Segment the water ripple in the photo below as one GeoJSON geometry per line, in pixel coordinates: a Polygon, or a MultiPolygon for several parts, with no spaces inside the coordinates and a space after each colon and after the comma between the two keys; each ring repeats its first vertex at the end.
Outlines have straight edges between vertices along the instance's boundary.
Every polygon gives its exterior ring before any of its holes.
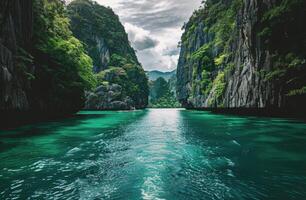
{"type": "MultiPolygon", "coordinates": [[[[27,157],[12,157],[14,151],[6,151],[6,154],[0,154],[3,161],[0,165],[0,177],[2,181],[0,185],[0,199],[82,199],[86,200],[107,199],[122,199],[193,200],[204,199],[211,200],[270,199],[277,200],[286,197],[291,197],[285,199],[303,199],[306,195],[305,191],[306,175],[305,171],[306,159],[303,155],[306,149],[300,144],[301,149],[293,149],[291,143],[296,144],[306,143],[306,126],[299,124],[282,121],[217,116],[203,112],[194,112],[179,110],[152,110],[141,113],[122,113],[110,112],[115,117],[111,119],[90,118],[73,126],[61,124],[58,131],[48,135],[30,139],[37,140],[33,148],[28,151],[23,147],[23,155],[29,156],[34,155],[29,161],[27,157]],[[39,155],[37,148],[42,143],[47,146],[39,155]],[[79,125],[82,131],[77,133],[85,137],[76,138],[75,134],[79,125]],[[72,137],[71,143],[61,143],[67,140],[68,135],[72,137]],[[287,134],[279,134],[275,131],[284,130],[287,134]],[[130,118],[131,123],[121,124],[130,118]],[[286,132],[293,132],[293,137],[286,132]],[[118,119],[118,125],[113,124],[118,119]]],[[[52,126],[48,131],[55,130],[52,126]]]]}

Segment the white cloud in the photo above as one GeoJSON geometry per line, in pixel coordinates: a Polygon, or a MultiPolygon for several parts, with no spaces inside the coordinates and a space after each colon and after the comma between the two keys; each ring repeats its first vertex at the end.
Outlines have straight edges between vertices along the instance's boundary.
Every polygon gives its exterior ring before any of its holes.
{"type": "Polygon", "coordinates": [[[159,32],[153,33],[150,31],[131,24],[129,23],[125,23],[125,28],[129,36],[129,40],[131,41],[132,45],[137,51],[138,59],[144,66],[146,70],[156,70],[167,71],[175,69],[176,67],[179,55],[178,56],[179,51],[177,47],[177,44],[180,38],[182,32],[180,29],[170,28],[165,29],[159,32]]]}
{"type": "Polygon", "coordinates": [[[120,4],[121,0],[95,0],[100,4],[106,6],[108,6],[114,9],[118,7],[120,4]]]}
{"type": "Polygon", "coordinates": [[[140,50],[149,49],[155,47],[158,43],[157,39],[153,38],[155,37],[151,35],[150,31],[144,29],[136,26],[129,23],[125,23],[124,25],[127,32],[129,36],[129,40],[131,41],[132,45],[136,50],[140,50]]]}
{"type": "Polygon", "coordinates": [[[103,5],[111,7],[119,16],[127,31],[132,45],[137,51],[137,55],[145,70],[156,70],[167,71],[175,69],[178,61],[179,53],[177,46],[182,33],[181,28],[183,25],[189,18],[192,14],[192,12],[200,6],[201,0],[97,0],[97,2],[103,5]]]}

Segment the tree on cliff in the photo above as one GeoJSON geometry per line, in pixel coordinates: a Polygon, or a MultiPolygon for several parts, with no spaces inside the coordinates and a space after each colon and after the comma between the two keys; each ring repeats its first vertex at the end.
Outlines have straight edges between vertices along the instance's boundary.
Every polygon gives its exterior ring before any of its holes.
{"type": "MultiPolygon", "coordinates": [[[[113,11],[111,8],[106,8],[91,0],[75,0],[68,5],[68,11],[71,22],[71,28],[74,35],[85,44],[85,48],[88,52],[93,61],[96,76],[98,80],[97,87],[107,85],[111,88],[118,88],[111,85],[118,85],[122,88],[121,99],[115,98],[112,100],[117,101],[123,101],[131,98],[133,102],[129,107],[143,108],[147,106],[148,102],[148,81],[144,71],[137,58],[134,50],[130,45],[127,34],[117,15],[113,11]]],[[[95,104],[106,105],[99,108],[101,109],[117,109],[113,107],[107,107],[113,102],[104,102],[103,98],[99,98],[99,92],[93,92],[88,95],[89,104],[87,108],[90,109],[95,109],[100,106],[95,106],[95,104]]]]}
{"type": "Polygon", "coordinates": [[[18,111],[22,112],[39,113],[43,115],[58,114],[70,114],[79,110],[83,107],[85,99],[84,90],[87,90],[95,86],[95,79],[92,72],[92,59],[86,54],[82,44],[72,34],[69,28],[69,22],[64,3],[59,0],[30,0],[26,1],[20,0],[1,0],[0,19],[1,31],[0,35],[1,57],[0,77],[9,77],[9,79],[5,78],[0,86],[1,95],[0,100],[0,109],[9,112],[18,111]],[[1,76],[3,72],[7,76],[1,76]]]}

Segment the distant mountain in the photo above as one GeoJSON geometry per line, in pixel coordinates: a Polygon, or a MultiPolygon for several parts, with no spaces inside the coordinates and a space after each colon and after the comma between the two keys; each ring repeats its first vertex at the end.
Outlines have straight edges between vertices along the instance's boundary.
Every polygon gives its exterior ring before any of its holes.
{"type": "Polygon", "coordinates": [[[154,71],[150,71],[146,72],[147,75],[150,81],[154,81],[158,79],[160,77],[164,78],[167,81],[169,81],[169,79],[176,75],[176,70],[174,70],[170,72],[163,72],[155,70],[154,71]]]}
{"type": "Polygon", "coordinates": [[[177,100],[176,95],[176,70],[169,72],[163,72],[155,70],[156,71],[150,71],[146,72],[146,74],[149,80],[149,88],[150,92],[149,99],[149,107],[156,108],[176,108],[181,107],[181,106],[177,100]]]}

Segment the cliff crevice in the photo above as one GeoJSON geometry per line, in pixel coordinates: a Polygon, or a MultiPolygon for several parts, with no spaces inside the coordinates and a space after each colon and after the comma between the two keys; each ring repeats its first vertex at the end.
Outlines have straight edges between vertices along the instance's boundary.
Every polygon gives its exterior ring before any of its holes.
{"type": "Polygon", "coordinates": [[[18,49],[31,50],[31,41],[33,34],[32,28],[33,24],[32,1],[27,1],[17,0],[13,1],[7,0],[3,0],[1,3],[1,12],[0,51],[0,94],[0,110],[18,110],[25,111],[29,109],[29,101],[26,92],[29,84],[18,72],[18,55],[19,57],[18,49]]]}
{"type": "Polygon", "coordinates": [[[305,1],[283,1],[264,0],[227,0],[211,1],[207,0],[193,15],[185,26],[185,31],[182,37],[181,52],[178,65],[178,77],[177,91],[179,100],[185,107],[192,108],[275,108],[294,109],[306,107],[302,104],[305,100],[305,76],[306,50],[305,52],[306,30],[302,23],[301,15],[305,17],[305,1]]]}

